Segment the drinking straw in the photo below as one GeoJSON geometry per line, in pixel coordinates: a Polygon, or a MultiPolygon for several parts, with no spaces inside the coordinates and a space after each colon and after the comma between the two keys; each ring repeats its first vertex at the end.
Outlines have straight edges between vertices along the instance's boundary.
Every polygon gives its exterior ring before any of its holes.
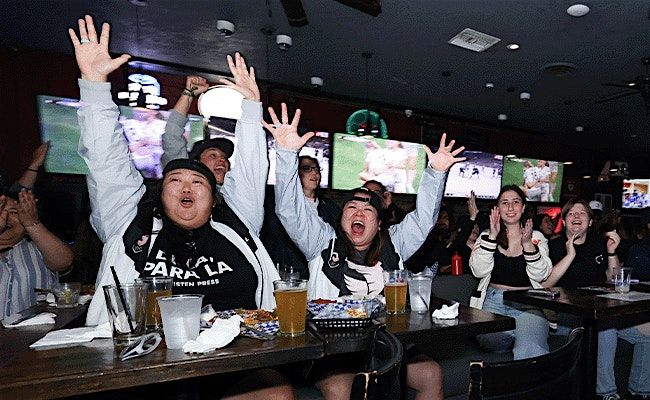
{"type": "Polygon", "coordinates": [[[134,328],[132,322],[132,317],[131,317],[129,308],[128,308],[122,292],[121,285],[116,272],[114,268],[114,266],[110,266],[111,271],[113,275],[119,297],[127,316],[127,319],[131,333],[134,333],[134,328]]]}

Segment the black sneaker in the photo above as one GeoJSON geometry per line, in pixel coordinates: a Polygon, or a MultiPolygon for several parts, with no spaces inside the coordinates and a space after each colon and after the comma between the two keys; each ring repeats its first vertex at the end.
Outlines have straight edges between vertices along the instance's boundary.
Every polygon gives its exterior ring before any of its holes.
{"type": "Polygon", "coordinates": [[[631,400],[650,400],[650,395],[648,394],[644,395],[638,394],[633,394],[629,392],[628,393],[628,399],[631,400]]]}

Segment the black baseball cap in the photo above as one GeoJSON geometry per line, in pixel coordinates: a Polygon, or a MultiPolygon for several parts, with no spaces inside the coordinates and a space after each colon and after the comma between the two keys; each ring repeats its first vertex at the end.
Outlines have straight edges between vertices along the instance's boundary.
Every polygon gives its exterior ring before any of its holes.
{"type": "Polygon", "coordinates": [[[364,201],[376,209],[379,219],[381,220],[383,213],[383,209],[382,200],[376,193],[365,187],[358,187],[358,188],[351,190],[346,196],[343,203],[344,205],[351,201],[355,200],[360,201],[364,201]],[[370,197],[368,199],[364,197],[356,196],[359,194],[366,194],[370,197]]]}
{"type": "Polygon", "coordinates": [[[221,150],[225,154],[227,158],[231,157],[234,151],[234,144],[231,140],[224,138],[219,137],[217,138],[213,138],[197,141],[193,146],[189,154],[189,159],[195,160],[199,160],[201,154],[206,150],[212,148],[217,148],[221,150]]]}
{"type": "Polygon", "coordinates": [[[211,187],[213,196],[217,193],[217,184],[216,179],[213,173],[205,165],[198,161],[193,159],[176,159],[169,162],[165,167],[163,171],[163,176],[172,171],[178,169],[188,169],[197,172],[205,177],[208,181],[211,187]]]}

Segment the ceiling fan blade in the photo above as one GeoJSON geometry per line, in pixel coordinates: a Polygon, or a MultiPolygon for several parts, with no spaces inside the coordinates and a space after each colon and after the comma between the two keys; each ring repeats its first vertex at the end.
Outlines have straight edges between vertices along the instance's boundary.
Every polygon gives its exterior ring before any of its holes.
{"type": "Polygon", "coordinates": [[[635,91],[631,92],[630,92],[612,96],[609,97],[604,99],[597,100],[595,103],[597,103],[597,104],[613,100],[623,98],[628,96],[637,94],[637,92],[633,92],[635,91]]]}
{"type": "Polygon", "coordinates": [[[308,19],[301,0],[281,0],[282,5],[286,14],[289,25],[295,27],[299,27],[304,26],[309,24],[308,19]]]}
{"type": "Polygon", "coordinates": [[[376,17],[381,13],[381,0],[334,0],[340,3],[376,17]]]}
{"type": "Polygon", "coordinates": [[[630,86],[627,84],[623,84],[605,83],[601,83],[601,86],[616,87],[618,87],[632,89],[634,88],[634,86],[630,86]]]}

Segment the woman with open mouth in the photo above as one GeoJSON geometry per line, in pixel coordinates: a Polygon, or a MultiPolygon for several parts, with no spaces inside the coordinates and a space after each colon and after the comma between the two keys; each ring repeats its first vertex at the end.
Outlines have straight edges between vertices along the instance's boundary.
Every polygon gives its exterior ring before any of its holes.
{"type": "MultiPolygon", "coordinates": [[[[403,269],[402,261],[411,256],[420,246],[431,229],[436,218],[444,190],[446,172],[455,162],[462,161],[465,157],[456,157],[464,148],[453,149],[454,141],[446,144],[446,134],[442,135],[439,149],[435,154],[425,146],[429,162],[422,179],[415,209],[402,222],[387,229],[381,226],[382,202],[378,195],[366,188],[361,187],[350,191],[342,208],[339,228],[335,230],[310,210],[298,176],[298,151],[314,134],[308,133],[300,137],[297,132],[300,110],[296,111],[293,121],[289,121],[286,105],[282,104],[281,120],[270,107],[271,123],[262,123],[273,135],[277,144],[276,184],[275,189],[277,214],[289,235],[305,255],[309,264],[308,298],[312,299],[323,298],[330,299],[349,294],[373,296],[381,294],[384,288],[383,271],[388,270],[403,269]]],[[[415,390],[417,399],[442,399],[442,379],[439,365],[428,358],[419,355],[416,359],[412,358],[407,368],[407,384],[415,390]]],[[[355,368],[338,363],[336,372],[329,371],[317,380],[317,385],[327,400],[349,398],[355,368]]]]}

